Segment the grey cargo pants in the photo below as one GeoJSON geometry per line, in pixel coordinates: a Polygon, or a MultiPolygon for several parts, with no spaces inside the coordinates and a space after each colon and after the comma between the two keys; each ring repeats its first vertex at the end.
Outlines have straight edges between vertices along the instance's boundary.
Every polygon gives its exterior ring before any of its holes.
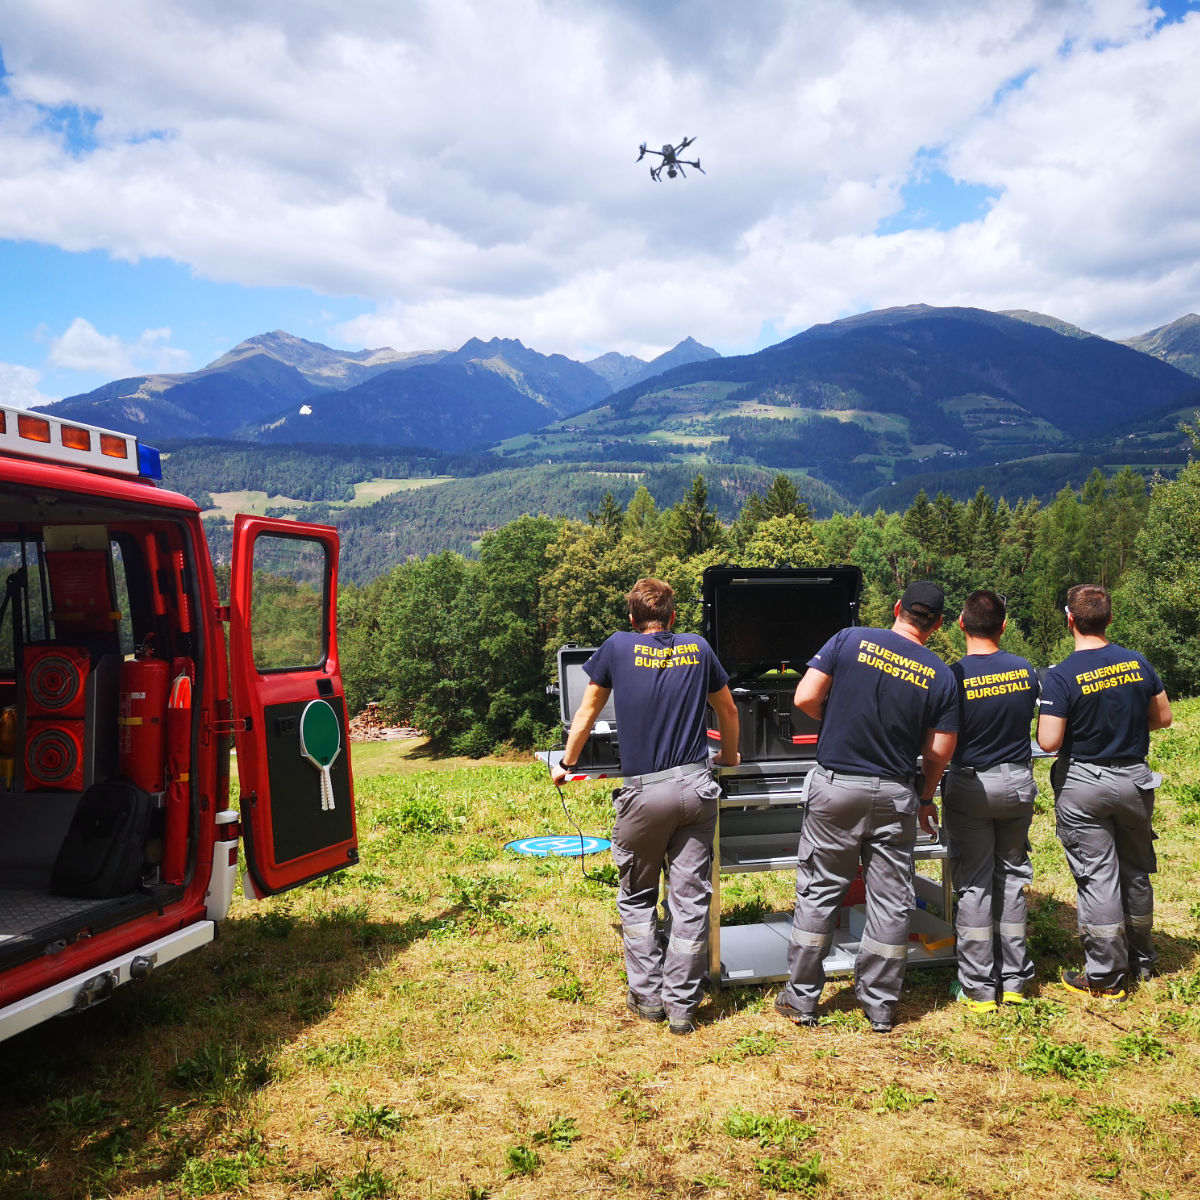
{"type": "Polygon", "coordinates": [[[1056,830],[1077,885],[1078,926],[1085,956],[1085,971],[1090,985],[1101,988],[1121,986],[1128,974],[1149,973],[1156,958],[1153,943],[1153,890],[1149,876],[1157,869],[1152,819],[1157,777],[1145,763],[1114,767],[1071,761],[1056,797],[1056,830]]]}
{"type": "Polygon", "coordinates": [[[670,1021],[690,1020],[702,998],[702,977],[707,967],[707,945],[713,852],[720,788],[709,770],[703,769],[646,784],[631,779],[613,794],[616,817],[611,848],[619,873],[617,904],[622,926],[625,963],[629,987],[638,1002],[652,1007],[661,1001],[670,1021]],[[667,867],[669,930],[660,928],[657,906],[660,876],[667,867]]]}
{"type": "Polygon", "coordinates": [[[1032,879],[1028,837],[1037,789],[1029,763],[1012,763],[976,770],[951,766],[943,777],[944,819],[949,835],[949,854],[953,884],[958,903],[956,917],[958,976],[963,991],[973,1000],[999,1000],[998,991],[1023,994],[1036,972],[1026,942],[1026,890],[1032,879]]]}
{"type": "Polygon", "coordinates": [[[818,766],[809,774],[807,806],[798,849],[796,899],[788,956],[790,977],[783,993],[787,1004],[801,1012],[814,1013],[825,983],[824,959],[830,947],[842,900],[861,858],[866,889],[866,922],[855,964],[855,992],[869,1021],[893,1021],[907,963],[910,913],[914,902],[913,853],[917,828],[918,795],[912,785],[898,780],[832,772],[818,766]]]}

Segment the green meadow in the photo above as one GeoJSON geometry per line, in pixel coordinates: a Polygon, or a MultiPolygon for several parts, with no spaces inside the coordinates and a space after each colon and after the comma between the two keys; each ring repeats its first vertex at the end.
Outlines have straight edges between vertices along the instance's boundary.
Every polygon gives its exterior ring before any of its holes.
{"type": "MultiPolygon", "coordinates": [[[[1165,777],[1158,799],[1157,933],[1162,972],[1122,1005],[1074,998],[1057,983],[1060,967],[1079,964],[1072,882],[1055,839],[1044,764],[1032,840],[1035,864],[1030,930],[1040,976],[1031,1002],[977,1017],[947,1001],[950,968],[910,969],[896,1031],[882,1038],[866,1028],[845,979],[829,983],[818,1028],[800,1031],[773,1014],[774,985],[726,989],[704,1003],[699,1033],[680,1039],[627,1013],[609,858],[534,860],[503,849],[518,836],[610,831],[609,793],[600,783],[567,791],[568,816],[539,762],[433,760],[414,742],[354,746],[362,863],[332,880],[253,905],[239,898],[215,945],[123,989],[96,1010],[40,1028],[0,1045],[0,1197],[15,1198],[311,1197],[315,1200],[585,1196],[895,1198],[930,1200],[1182,1200],[1200,1194],[1200,877],[1200,700],[1177,702],[1175,727],[1153,735],[1152,763],[1165,777]]],[[[787,906],[791,881],[787,874],[730,877],[724,888],[727,909],[750,914],[787,906]]]]}

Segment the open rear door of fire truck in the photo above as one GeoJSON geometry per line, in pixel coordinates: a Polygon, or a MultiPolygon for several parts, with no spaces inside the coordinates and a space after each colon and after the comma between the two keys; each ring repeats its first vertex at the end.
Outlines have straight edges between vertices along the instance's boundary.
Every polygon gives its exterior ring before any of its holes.
{"type": "Polygon", "coordinates": [[[333,528],[239,515],[235,521],[230,589],[230,656],[233,698],[233,721],[249,882],[259,896],[282,891],[358,861],[345,702],[338,665],[336,631],[337,534],[333,528]]]}

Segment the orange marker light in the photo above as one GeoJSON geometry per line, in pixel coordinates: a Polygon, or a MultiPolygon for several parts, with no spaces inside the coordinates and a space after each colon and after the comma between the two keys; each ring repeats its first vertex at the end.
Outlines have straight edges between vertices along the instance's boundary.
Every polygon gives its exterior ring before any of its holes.
{"type": "Polygon", "coordinates": [[[87,452],[91,450],[91,438],[90,433],[87,429],[70,426],[61,426],[61,440],[64,447],[75,450],[87,452]]]}
{"type": "Polygon", "coordinates": [[[50,424],[47,420],[24,414],[18,414],[18,433],[20,437],[43,443],[51,442],[50,424]]]}
{"type": "Polygon", "coordinates": [[[100,449],[102,454],[111,457],[124,459],[128,456],[127,443],[125,439],[109,434],[100,434],[100,449]]]}

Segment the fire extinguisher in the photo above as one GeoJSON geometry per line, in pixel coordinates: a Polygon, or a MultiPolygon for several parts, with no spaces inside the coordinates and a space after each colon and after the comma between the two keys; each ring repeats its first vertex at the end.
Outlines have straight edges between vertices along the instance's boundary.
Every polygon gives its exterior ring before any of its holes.
{"type": "Polygon", "coordinates": [[[135,658],[122,663],[121,667],[118,717],[119,735],[118,763],[120,772],[146,791],[156,793],[164,791],[165,745],[165,718],[170,665],[164,660],[152,657],[152,649],[148,642],[135,649],[135,658]]]}
{"type": "Polygon", "coordinates": [[[191,719],[194,665],[190,659],[179,657],[172,661],[170,671],[172,678],[166,709],[166,773],[167,777],[162,877],[165,883],[176,884],[185,882],[190,811],[191,719]]]}

